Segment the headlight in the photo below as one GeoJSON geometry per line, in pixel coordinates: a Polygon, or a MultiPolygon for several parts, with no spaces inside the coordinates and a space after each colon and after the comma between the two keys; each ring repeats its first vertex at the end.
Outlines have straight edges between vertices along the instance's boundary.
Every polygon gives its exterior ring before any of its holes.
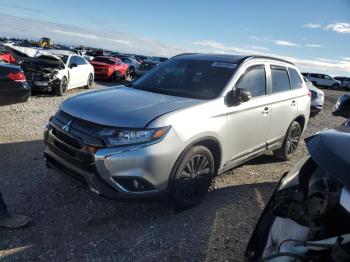
{"type": "Polygon", "coordinates": [[[148,142],[159,141],[164,138],[170,129],[170,125],[166,127],[159,128],[141,129],[125,129],[109,128],[105,128],[97,133],[96,135],[102,138],[106,142],[108,147],[129,145],[146,143],[148,142]]]}

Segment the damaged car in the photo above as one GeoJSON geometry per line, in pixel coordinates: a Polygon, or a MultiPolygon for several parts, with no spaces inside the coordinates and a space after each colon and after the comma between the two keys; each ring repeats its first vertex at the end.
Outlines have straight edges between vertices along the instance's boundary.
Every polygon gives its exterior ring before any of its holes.
{"type": "Polygon", "coordinates": [[[60,97],[69,89],[80,87],[84,87],[88,89],[92,86],[94,78],[94,70],[92,65],[83,57],[75,54],[74,52],[62,50],[53,50],[55,49],[44,50],[35,48],[19,47],[14,46],[10,48],[24,72],[28,83],[31,87],[32,91],[38,91],[49,92],[60,97]]]}
{"type": "MultiPolygon", "coordinates": [[[[300,160],[288,173],[284,174],[270,200],[262,214],[247,247],[245,254],[245,261],[330,261],[341,262],[350,261],[350,146],[350,129],[346,124],[339,127],[319,132],[305,140],[309,155],[300,160]]],[[[336,105],[333,114],[349,118],[350,114],[347,97],[343,96],[336,105]]]]}

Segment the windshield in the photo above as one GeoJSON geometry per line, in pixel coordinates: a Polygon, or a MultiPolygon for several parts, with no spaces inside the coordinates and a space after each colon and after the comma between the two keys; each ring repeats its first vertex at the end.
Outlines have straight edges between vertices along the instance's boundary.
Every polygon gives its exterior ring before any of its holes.
{"type": "Polygon", "coordinates": [[[135,81],[133,85],[134,88],[147,91],[177,96],[199,99],[214,99],[219,95],[232,76],[235,70],[236,64],[217,61],[187,60],[174,59],[164,63],[156,68],[148,74],[135,81]]]}
{"type": "Polygon", "coordinates": [[[115,60],[110,58],[98,57],[97,57],[93,59],[93,61],[98,62],[100,62],[110,64],[115,64],[115,60]]]}

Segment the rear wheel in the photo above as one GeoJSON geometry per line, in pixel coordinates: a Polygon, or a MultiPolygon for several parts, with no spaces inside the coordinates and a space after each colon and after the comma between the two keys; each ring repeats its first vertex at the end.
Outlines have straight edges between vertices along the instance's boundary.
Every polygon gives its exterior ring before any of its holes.
{"type": "Polygon", "coordinates": [[[53,90],[53,94],[57,96],[62,96],[66,91],[68,86],[68,82],[66,77],[63,77],[61,81],[58,84],[54,86],[53,90]]]}
{"type": "Polygon", "coordinates": [[[183,155],[172,179],[170,182],[170,190],[171,198],[177,208],[186,209],[195,206],[201,202],[206,194],[212,182],[215,172],[214,159],[209,149],[203,146],[195,146],[183,155]]]}
{"type": "Polygon", "coordinates": [[[341,87],[337,84],[333,84],[332,87],[333,90],[337,90],[341,87]]]}
{"type": "Polygon", "coordinates": [[[281,148],[275,151],[274,150],[274,155],[278,158],[285,161],[291,159],[295,153],[297,149],[300,140],[301,134],[301,128],[299,123],[295,121],[293,121],[289,127],[286,134],[284,141],[281,148]]]}

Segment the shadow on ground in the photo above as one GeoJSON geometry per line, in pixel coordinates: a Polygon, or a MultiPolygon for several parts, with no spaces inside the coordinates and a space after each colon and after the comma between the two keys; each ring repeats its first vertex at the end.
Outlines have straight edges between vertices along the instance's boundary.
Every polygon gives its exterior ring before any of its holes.
{"type": "Polygon", "coordinates": [[[160,199],[149,201],[120,201],[103,198],[74,185],[53,171],[47,171],[42,160],[43,144],[41,140],[6,144],[0,144],[0,156],[2,160],[0,164],[0,188],[11,210],[31,216],[34,221],[27,228],[15,230],[0,229],[0,261],[214,261],[241,261],[241,255],[260,213],[273,191],[275,183],[248,184],[222,188],[209,192],[205,200],[200,206],[181,212],[176,212],[168,206],[166,199],[160,199]]]}

